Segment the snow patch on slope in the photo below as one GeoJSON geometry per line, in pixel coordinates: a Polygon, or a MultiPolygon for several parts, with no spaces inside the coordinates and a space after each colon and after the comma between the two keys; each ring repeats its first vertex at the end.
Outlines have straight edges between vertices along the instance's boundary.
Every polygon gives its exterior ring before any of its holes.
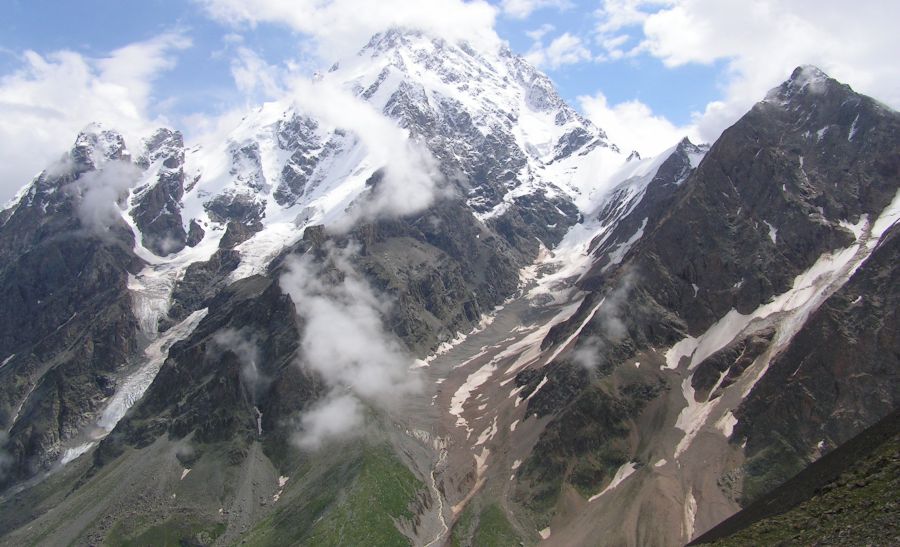
{"type": "Polygon", "coordinates": [[[600,492],[590,497],[588,501],[592,502],[599,498],[608,492],[616,488],[624,481],[635,472],[637,468],[633,461],[624,464],[618,469],[610,483],[600,492]]]}
{"type": "MultiPolygon", "coordinates": [[[[732,310],[697,338],[687,336],[666,352],[666,367],[672,369],[679,368],[683,358],[690,358],[682,384],[683,395],[687,403],[677,418],[676,425],[684,434],[675,451],[676,459],[681,456],[712,416],[719,416],[714,428],[729,437],[736,422],[730,408],[724,408],[722,396],[710,401],[697,402],[692,384],[693,370],[705,359],[731,342],[751,332],[758,321],[774,321],[777,329],[770,348],[757,359],[745,374],[746,381],[735,383],[730,389],[741,389],[740,398],[745,398],[766,372],[773,357],[786,347],[810,316],[824,301],[841,288],[868,258],[885,232],[900,219],[900,190],[871,227],[864,215],[857,225],[849,225],[850,231],[859,235],[856,242],[847,248],[824,253],[808,270],[796,276],[791,289],[777,296],[748,315],[732,310]]],[[[722,373],[710,393],[715,392],[725,378],[727,371],[722,373]]]]}

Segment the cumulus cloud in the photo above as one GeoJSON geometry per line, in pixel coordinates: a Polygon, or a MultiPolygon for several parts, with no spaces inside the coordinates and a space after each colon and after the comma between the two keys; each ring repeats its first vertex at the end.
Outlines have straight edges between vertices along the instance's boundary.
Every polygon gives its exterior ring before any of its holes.
{"type": "Polygon", "coordinates": [[[438,168],[438,164],[426,147],[409,138],[409,133],[366,102],[325,79],[314,81],[302,78],[296,78],[290,82],[291,94],[298,109],[331,126],[348,130],[358,137],[367,150],[373,165],[384,167],[384,176],[361,204],[342,220],[342,224],[333,228],[347,228],[360,219],[371,219],[383,216],[400,216],[414,213],[427,208],[441,192],[443,177],[438,168]]]}
{"type": "Polygon", "coordinates": [[[528,17],[535,11],[546,8],[568,9],[574,6],[570,0],[502,0],[501,7],[505,15],[519,19],[524,19],[528,17]]]}
{"type": "Polygon", "coordinates": [[[525,33],[529,38],[535,42],[539,42],[546,35],[554,31],[556,27],[553,24],[545,23],[540,26],[532,30],[525,33]]]}
{"type": "Polygon", "coordinates": [[[633,57],[642,51],[643,47],[630,32],[625,31],[641,25],[646,21],[652,11],[666,5],[670,4],[670,0],[605,0],[595,12],[596,24],[596,43],[603,48],[604,53],[599,56],[599,60],[617,60],[628,57],[633,57]]]}
{"type": "Polygon", "coordinates": [[[45,55],[28,50],[21,55],[19,68],[0,77],[0,174],[0,203],[4,202],[48,164],[68,149],[75,134],[90,122],[97,121],[121,131],[128,141],[135,144],[156,125],[161,125],[163,121],[153,121],[148,113],[153,102],[152,83],[159,74],[173,66],[176,52],[189,46],[190,42],[182,33],[166,33],[149,40],[128,45],[102,58],[89,58],[71,51],[59,51],[45,55]]]}
{"type": "Polygon", "coordinates": [[[574,64],[593,59],[590,51],[579,37],[566,32],[554,39],[546,46],[540,41],[536,42],[525,56],[527,60],[536,66],[557,69],[565,65],[574,64]]]}
{"type": "Polygon", "coordinates": [[[696,139],[698,134],[694,126],[676,126],[663,116],[657,115],[645,104],[637,100],[633,100],[611,105],[601,91],[593,96],[580,96],[578,100],[582,110],[589,119],[607,132],[610,140],[626,152],[636,150],[644,157],[654,156],[672,146],[685,136],[696,139]]]}
{"type": "Polygon", "coordinates": [[[382,0],[366,4],[362,10],[358,0],[195,0],[215,19],[236,26],[269,23],[284,25],[313,39],[317,44],[319,57],[330,62],[354,53],[375,33],[394,27],[417,29],[441,36],[452,41],[465,40],[483,47],[499,47],[500,41],[493,29],[497,9],[485,0],[430,0],[426,2],[415,0],[382,0]]]}
{"type": "Polygon", "coordinates": [[[121,202],[128,194],[128,190],[140,179],[141,170],[129,161],[109,161],[97,170],[90,171],[80,176],[78,180],[70,185],[66,190],[77,194],[76,210],[83,227],[96,235],[104,235],[121,217],[121,202]]]}
{"type": "Polygon", "coordinates": [[[390,309],[390,303],[375,293],[362,276],[354,268],[350,260],[357,248],[351,246],[343,249],[328,246],[325,263],[317,263],[310,254],[286,260],[286,271],[280,279],[281,288],[293,299],[303,324],[301,336],[302,365],[318,373],[331,388],[330,393],[312,410],[303,417],[298,442],[306,448],[317,448],[325,439],[355,434],[363,422],[363,403],[390,410],[398,400],[421,389],[421,379],[410,370],[414,360],[396,337],[385,328],[382,318],[390,309]]]}
{"type": "Polygon", "coordinates": [[[893,25],[900,15],[900,3],[857,3],[850,9],[841,0],[766,0],[754,2],[711,0],[607,0],[598,12],[598,41],[608,40],[617,35],[626,35],[637,42],[627,49],[613,43],[611,50],[630,55],[645,53],[659,59],[668,67],[723,62],[722,98],[707,105],[703,112],[696,113],[693,121],[701,140],[712,141],[770,89],[786,79],[794,67],[804,64],[815,64],[836,78],[896,108],[900,107],[900,68],[891,53],[900,49],[900,37],[893,25]]]}
{"type": "Polygon", "coordinates": [[[264,100],[277,98],[284,93],[282,82],[282,69],[268,63],[255,52],[249,48],[241,46],[237,48],[235,57],[231,60],[231,73],[238,91],[249,98],[260,99],[264,100]]]}

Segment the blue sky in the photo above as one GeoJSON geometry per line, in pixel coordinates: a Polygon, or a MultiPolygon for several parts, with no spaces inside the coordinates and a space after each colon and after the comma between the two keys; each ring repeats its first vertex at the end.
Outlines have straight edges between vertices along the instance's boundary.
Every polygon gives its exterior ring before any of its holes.
{"type": "MultiPolygon", "coordinates": [[[[64,48],[91,57],[100,57],[115,49],[174,29],[183,31],[193,42],[192,47],[178,53],[178,64],[158,77],[155,94],[159,100],[176,96],[177,102],[172,106],[177,114],[200,112],[211,113],[226,103],[238,100],[231,74],[226,37],[239,31],[246,45],[271,64],[279,64],[302,55],[303,36],[284,26],[269,24],[236,29],[211,19],[200,4],[175,0],[147,0],[140,2],[118,2],[110,0],[82,0],[78,2],[62,2],[51,0],[13,0],[0,23],[0,45],[5,53],[0,59],[0,74],[15,70],[21,64],[17,54],[27,49],[45,55],[64,48]]],[[[571,104],[578,107],[577,97],[602,91],[612,103],[638,99],[677,124],[688,123],[691,113],[700,110],[720,93],[716,86],[717,65],[691,65],[668,70],[659,60],[647,54],[623,61],[580,63],[553,68],[543,67],[556,83],[561,93],[571,104]]],[[[524,20],[501,15],[497,18],[496,31],[517,53],[526,54],[532,45],[528,32],[547,24],[590,40],[593,31],[596,2],[580,2],[567,9],[538,9],[524,20]]]]}
{"type": "Polygon", "coordinates": [[[74,135],[89,121],[102,120],[127,134],[138,135],[160,124],[175,126],[190,137],[265,98],[264,86],[235,77],[235,66],[249,68],[250,79],[283,72],[310,73],[359,48],[372,33],[391,25],[413,26],[449,38],[493,45],[498,37],[549,74],[564,97],[609,134],[622,149],[638,149],[644,156],[656,154],[686,135],[696,141],[710,142],[800,64],[815,64],[837,78],[897,109],[900,105],[900,66],[894,61],[900,42],[894,23],[900,19],[900,2],[860,2],[848,7],[846,0],[370,0],[79,0],[6,0],[0,25],[0,204],[70,145],[74,135]]]}

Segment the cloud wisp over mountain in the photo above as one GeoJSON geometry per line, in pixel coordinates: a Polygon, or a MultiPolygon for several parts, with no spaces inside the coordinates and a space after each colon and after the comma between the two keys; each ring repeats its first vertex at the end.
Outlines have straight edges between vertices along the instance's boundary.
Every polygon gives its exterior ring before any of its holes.
{"type": "Polygon", "coordinates": [[[328,395],[303,417],[301,430],[297,440],[301,447],[316,448],[329,439],[348,436],[358,432],[363,424],[365,404],[389,410],[405,395],[418,392],[422,387],[420,378],[411,371],[414,360],[394,334],[386,329],[382,319],[389,309],[390,302],[376,293],[356,270],[351,261],[358,249],[351,245],[344,248],[328,246],[323,262],[317,262],[311,254],[290,257],[286,263],[287,270],[280,279],[281,288],[294,302],[301,321],[301,356],[298,364],[318,373],[330,387],[328,395]]]}

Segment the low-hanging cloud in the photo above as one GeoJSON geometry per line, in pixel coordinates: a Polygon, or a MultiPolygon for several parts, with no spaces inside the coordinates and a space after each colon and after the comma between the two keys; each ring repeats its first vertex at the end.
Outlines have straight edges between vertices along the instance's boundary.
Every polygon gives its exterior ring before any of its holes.
{"type": "Polygon", "coordinates": [[[209,351],[214,352],[231,352],[236,356],[241,366],[240,375],[243,384],[254,406],[271,383],[271,379],[260,371],[261,355],[259,347],[258,336],[246,328],[242,329],[226,328],[216,333],[213,337],[213,344],[209,351]]]}
{"type": "Polygon", "coordinates": [[[8,441],[8,434],[4,431],[0,431],[0,484],[6,479],[9,469],[13,466],[14,460],[10,453],[5,448],[8,441]]]}
{"type": "Polygon", "coordinates": [[[610,344],[615,344],[624,339],[628,332],[624,319],[624,315],[629,295],[636,282],[637,277],[634,272],[628,272],[621,277],[613,290],[606,294],[603,302],[593,319],[594,324],[599,326],[599,334],[589,337],[572,352],[570,357],[572,361],[590,370],[606,364],[603,356],[605,348],[610,344]]]}
{"type": "Polygon", "coordinates": [[[424,145],[410,138],[409,133],[365,101],[326,79],[315,81],[299,78],[290,82],[291,95],[297,108],[328,125],[349,131],[358,137],[365,147],[372,165],[384,168],[384,177],[334,229],[349,229],[357,220],[370,220],[385,216],[402,216],[418,212],[428,207],[442,191],[444,179],[437,161],[424,145]]]}
{"type": "Polygon", "coordinates": [[[301,416],[300,426],[301,432],[296,439],[298,445],[302,448],[312,450],[318,449],[325,442],[349,437],[362,430],[364,423],[364,409],[358,397],[351,393],[340,394],[334,389],[325,398],[318,402],[301,416]]]}
{"type": "Polygon", "coordinates": [[[128,191],[138,180],[141,175],[141,170],[129,161],[108,161],[99,169],[85,173],[68,188],[77,195],[76,210],[83,227],[95,235],[105,235],[121,216],[120,201],[127,195],[128,191]]]}
{"type": "Polygon", "coordinates": [[[291,297],[302,320],[301,347],[301,365],[319,374],[331,388],[330,393],[303,417],[298,442],[304,448],[314,449],[327,439],[351,435],[357,432],[364,421],[362,402],[389,411],[406,395],[417,393],[422,387],[420,377],[411,371],[414,360],[397,337],[386,329],[382,319],[390,308],[390,303],[375,293],[350,262],[356,247],[339,248],[328,245],[324,263],[317,263],[311,255],[293,256],[286,261],[287,270],[280,279],[281,288],[291,297]]]}

